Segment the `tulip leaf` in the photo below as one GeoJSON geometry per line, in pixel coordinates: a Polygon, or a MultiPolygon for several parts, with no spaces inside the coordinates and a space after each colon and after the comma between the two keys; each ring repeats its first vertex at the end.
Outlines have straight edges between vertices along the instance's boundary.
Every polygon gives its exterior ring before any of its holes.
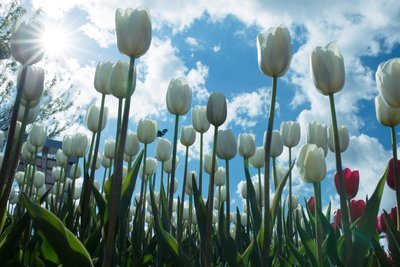
{"type": "Polygon", "coordinates": [[[229,264],[229,266],[242,266],[242,258],[238,252],[237,249],[236,245],[234,241],[230,235],[231,234],[227,235],[226,221],[225,220],[224,211],[222,203],[221,204],[219,209],[218,226],[219,224],[218,231],[218,235],[222,248],[222,253],[227,260],[229,264]]]}
{"type": "Polygon", "coordinates": [[[200,194],[198,189],[196,180],[192,177],[193,192],[196,214],[198,225],[201,237],[202,242],[204,237],[205,238],[206,234],[207,220],[207,208],[204,203],[204,201],[201,195],[200,194]]]}
{"type": "Polygon", "coordinates": [[[94,185],[92,188],[93,189],[92,191],[95,201],[96,201],[99,212],[100,220],[103,225],[106,220],[105,216],[107,212],[107,202],[103,196],[94,185]]]}
{"type": "Polygon", "coordinates": [[[388,215],[385,210],[384,215],[385,213],[385,220],[387,228],[388,247],[393,259],[394,263],[395,266],[399,266],[400,262],[400,234],[397,230],[396,227],[388,215]]]}
{"type": "MultiPolygon", "coordinates": [[[[245,170],[247,194],[247,199],[250,203],[250,209],[248,212],[249,216],[250,214],[251,221],[253,225],[253,231],[258,234],[261,225],[262,219],[261,213],[257,203],[255,191],[250,175],[249,169],[248,168],[248,164],[245,163],[245,170]]],[[[260,198],[262,197],[261,195],[260,198]]]]}
{"type": "Polygon", "coordinates": [[[390,265],[386,256],[386,253],[379,243],[375,238],[372,238],[371,241],[372,247],[374,248],[375,254],[379,263],[379,265],[385,267],[389,267],[390,265]]]}
{"type": "Polygon", "coordinates": [[[0,258],[3,263],[5,263],[12,259],[16,252],[17,252],[17,248],[24,230],[28,224],[30,220],[30,218],[26,212],[21,218],[5,229],[5,230],[2,234],[0,244],[0,258]]]}
{"type": "Polygon", "coordinates": [[[308,257],[310,259],[312,266],[318,267],[317,260],[316,249],[316,245],[314,241],[314,240],[311,239],[301,227],[299,220],[297,219],[296,221],[297,229],[299,233],[301,241],[304,247],[308,257]]]}
{"type": "Polygon", "coordinates": [[[174,259],[175,264],[178,266],[192,266],[190,259],[183,253],[178,244],[178,243],[174,237],[166,231],[164,230],[159,214],[158,208],[155,200],[154,191],[151,183],[149,183],[150,189],[150,194],[152,210],[154,218],[156,235],[157,235],[162,246],[166,248],[170,253],[174,259]]]}
{"type": "Polygon", "coordinates": [[[43,233],[43,235],[52,247],[59,258],[61,263],[65,266],[93,266],[90,256],[86,249],[73,233],[69,231],[58,218],[49,211],[45,209],[33,202],[23,192],[22,196],[22,200],[37,229],[43,233]]]}
{"type": "Polygon", "coordinates": [[[367,202],[364,212],[360,222],[359,227],[354,229],[354,242],[351,251],[350,260],[349,262],[350,266],[363,266],[363,260],[371,241],[370,242],[371,238],[375,232],[375,225],[376,219],[379,209],[381,198],[382,196],[386,178],[387,168],[384,174],[380,180],[371,197],[367,202]]]}
{"type": "Polygon", "coordinates": [[[338,250],[338,246],[337,239],[335,233],[331,228],[326,241],[326,251],[329,258],[335,265],[339,267],[343,266],[343,264],[339,256],[338,250]]]}

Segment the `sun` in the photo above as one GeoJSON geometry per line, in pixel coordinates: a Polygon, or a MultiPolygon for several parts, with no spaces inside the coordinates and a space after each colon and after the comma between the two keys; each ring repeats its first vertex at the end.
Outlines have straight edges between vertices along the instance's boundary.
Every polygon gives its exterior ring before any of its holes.
{"type": "Polygon", "coordinates": [[[42,45],[46,55],[50,57],[55,58],[62,56],[65,56],[70,45],[70,41],[69,34],[62,26],[52,25],[47,25],[43,33],[41,40],[42,45]]]}

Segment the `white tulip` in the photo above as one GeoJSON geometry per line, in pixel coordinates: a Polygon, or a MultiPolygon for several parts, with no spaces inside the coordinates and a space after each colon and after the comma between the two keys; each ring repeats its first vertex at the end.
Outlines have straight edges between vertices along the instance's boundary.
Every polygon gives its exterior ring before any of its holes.
{"type": "Polygon", "coordinates": [[[282,138],[283,144],[287,147],[291,148],[297,146],[300,140],[301,131],[300,130],[300,124],[297,122],[292,121],[288,121],[286,122],[282,122],[280,128],[280,133],[282,138]]]}
{"type": "Polygon", "coordinates": [[[400,58],[393,58],[389,60],[380,64],[376,73],[376,83],[383,101],[388,105],[395,108],[400,108],[400,85],[399,81],[400,73],[400,58]]]}
{"type": "Polygon", "coordinates": [[[300,150],[297,156],[296,165],[299,171],[301,177],[304,181],[308,182],[313,183],[321,181],[325,177],[326,173],[326,165],[324,156],[324,152],[322,148],[318,147],[314,144],[304,144],[300,150]]]}
{"type": "Polygon", "coordinates": [[[255,142],[255,135],[253,134],[241,133],[243,134],[239,134],[238,148],[239,152],[240,155],[245,158],[249,158],[254,155],[256,149],[255,142]]]}
{"type": "Polygon", "coordinates": [[[166,97],[166,101],[168,110],[171,114],[178,115],[185,115],[188,111],[191,105],[192,97],[192,91],[187,82],[185,78],[179,78],[177,79],[172,79],[168,87],[166,97]]]}
{"type": "MultiPolygon", "coordinates": [[[[342,153],[347,150],[347,149],[349,145],[349,134],[346,126],[342,125],[340,125],[338,126],[339,144],[340,142],[339,149],[341,153],[342,153]]],[[[335,152],[334,138],[333,129],[331,125],[328,130],[328,145],[331,151],[334,152],[335,152]]]]}
{"type": "Polygon", "coordinates": [[[208,120],[207,121],[206,106],[195,106],[192,110],[192,114],[191,112],[192,118],[192,124],[194,129],[199,133],[203,133],[207,132],[210,127],[210,124],[208,120]]]}

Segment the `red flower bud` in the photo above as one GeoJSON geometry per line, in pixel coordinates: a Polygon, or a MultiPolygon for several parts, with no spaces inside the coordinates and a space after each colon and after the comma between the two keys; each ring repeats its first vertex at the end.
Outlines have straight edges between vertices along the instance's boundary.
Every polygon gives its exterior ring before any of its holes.
{"type": "Polygon", "coordinates": [[[341,210],[339,209],[335,211],[334,214],[334,220],[333,227],[336,231],[337,228],[341,228],[341,210]]]}
{"type": "Polygon", "coordinates": [[[366,206],[366,202],[363,200],[353,200],[350,202],[351,208],[351,220],[354,221],[361,217],[362,217],[363,214],[366,206]]]}
{"type": "Polygon", "coordinates": [[[312,196],[308,199],[307,204],[308,206],[310,211],[314,216],[315,214],[315,200],[314,196],[312,196]]]}
{"type": "MultiPolygon", "coordinates": [[[[386,180],[388,185],[391,189],[395,190],[395,186],[394,169],[394,159],[392,158],[389,162],[389,169],[388,171],[386,180]]],[[[398,164],[397,170],[400,172],[400,160],[397,160],[398,164]]]]}
{"type": "MultiPolygon", "coordinates": [[[[386,234],[387,230],[387,227],[385,219],[385,214],[384,212],[380,214],[377,219],[377,223],[376,228],[379,233],[385,232],[386,234]]],[[[392,208],[390,213],[388,214],[394,226],[395,225],[396,227],[397,223],[397,208],[392,208]]]]}
{"type": "MultiPolygon", "coordinates": [[[[347,199],[351,199],[355,197],[357,194],[359,186],[359,174],[358,170],[351,171],[349,168],[347,168],[343,170],[343,175],[345,188],[346,196],[347,199]]],[[[336,172],[334,176],[334,181],[337,192],[339,193],[339,185],[338,176],[336,172]]]]}

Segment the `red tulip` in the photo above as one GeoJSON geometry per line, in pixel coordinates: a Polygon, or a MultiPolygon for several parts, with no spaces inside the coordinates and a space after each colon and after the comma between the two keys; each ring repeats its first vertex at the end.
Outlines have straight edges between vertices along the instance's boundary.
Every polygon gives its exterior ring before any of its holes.
{"type": "MultiPolygon", "coordinates": [[[[357,194],[359,186],[359,174],[358,170],[351,171],[349,168],[347,168],[343,170],[343,175],[345,188],[346,196],[347,199],[351,199],[355,197],[357,194]]],[[[337,192],[339,193],[339,183],[337,173],[335,173],[334,177],[334,181],[337,192]]]]}
{"type": "Polygon", "coordinates": [[[366,202],[363,200],[353,200],[350,202],[351,208],[351,217],[352,221],[354,221],[361,217],[362,217],[363,214],[366,206],[366,202]]]}
{"type": "Polygon", "coordinates": [[[308,199],[307,204],[308,206],[310,211],[314,216],[315,212],[315,200],[314,196],[312,196],[308,199]]]}
{"type": "MultiPolygon", "coordinates": [[[[395,186],[394,169],[394,159],[392,158],[389,162],[389,168],[386,180],[388,185],[391,189],[395,190],[395,186]]],[[[400,173],[400,160],[396,160],[398,161],[398,167],[397,169],[400,173]]]]}
{"type": "MultiPolygon", "coordinates": [[[[385,232],[386,234],[387,228],[387,227],[385,219],[385,214],[384,212],[380,214],[377,219],[377,223],[376,228],[379,233],[385,232]]],[[[397,208],[392,208],[390,213],[389,214],[388,213],[389,217],[395,226],[397,225],[397,208]]]]}
{"type": "Polygon", "coordinates": [[[337,228],[341,228],[341,210],[339,209],[335,211],[334,214],[334,220],[333,227],[336,231],[337,228]]]}

